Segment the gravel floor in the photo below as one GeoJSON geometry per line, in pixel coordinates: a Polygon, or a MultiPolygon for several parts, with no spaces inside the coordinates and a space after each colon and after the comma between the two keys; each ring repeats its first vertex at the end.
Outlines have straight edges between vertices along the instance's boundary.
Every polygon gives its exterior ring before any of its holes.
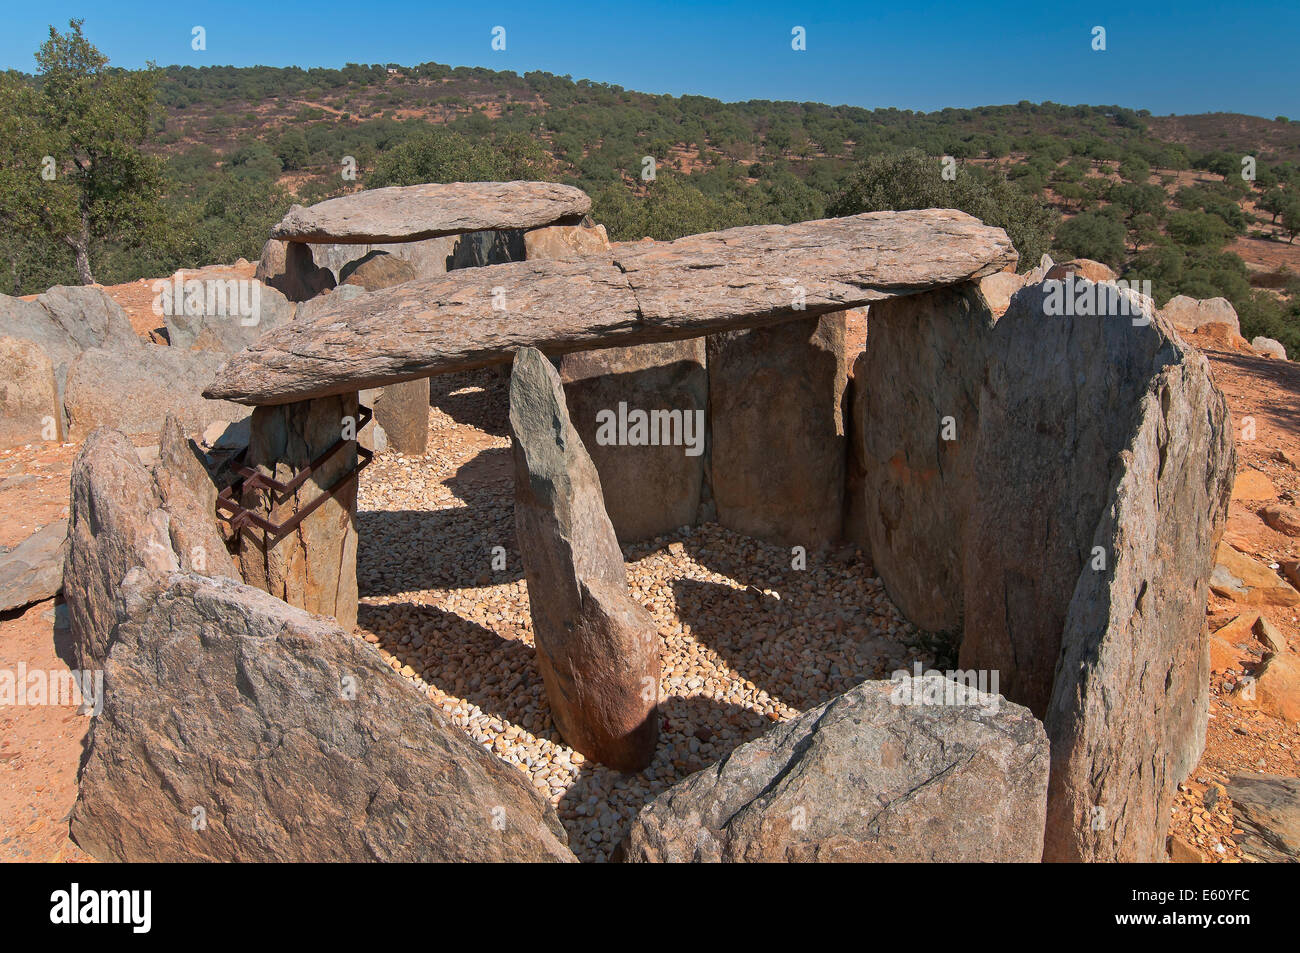
{"type": "Polygon", "coordinates": [[[420,459],[381,453],[363,475],[360,495],[358,575],[362,596],[357,633],[380,647],[393,667],[426,688],[429,697],[474,740],[526,773],[538,790],[555,804],[577,856],[583,861],[604,861],[641,805],[686,775],[722,758],[737,745],[864,680],[935,658],[933,651],[902,618],[856,552],[825,559],[810,553],[807,570],[792,570],[790,552],[708,524],[624,548],[632,596],[653,613],[663,640],[660,741],[654,764],[640,775],[624,775],[587,761],[562,741],[552,725],[534,652],[525,582],[513,534],[512,473],[506,415],[506,379],[492,370],[435,378],[428,453],[420,459]],[[505,570],[493,569],[494,546],[505,548],[505,570]]]}

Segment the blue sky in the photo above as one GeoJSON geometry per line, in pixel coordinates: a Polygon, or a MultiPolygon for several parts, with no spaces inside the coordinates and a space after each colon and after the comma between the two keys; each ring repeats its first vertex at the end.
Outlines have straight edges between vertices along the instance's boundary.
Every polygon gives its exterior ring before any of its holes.
{"type": "Polygon", "coordinates": [[[118,65],[138,67],[150,59],[160,64],[341,66],[347,62],[412,64],[427,61],[525,71],[537,69],[659,93],[708,95],[726,100],[776,99],[926,110],[1042,100],[1148,108],[1156,114],[1220,111],[1300,118],[1300,2],[1231,5],[1199,1],[1141,6],[1105,3],[827,3],[814,5],[757,1],[700,4],[617,0],[611,3],[416,2],[263,0],[216,3],[145,0],[97,3],[8,3],[0,43],[0,67],[33,70],[33,53],[53,23],[63,28],[70,16],[85,17],[88,36],[118,65]],[[191,50],[191,30],[197,24],[207,31],[207,51],[191,50]],[[806,28],[807,51],[791,50],[791,29],[806,28]],[[491,30],[506,27],[506,51],[491,50],[491,30]],[[1093,27],[1106,28],[1106,51],[1091,49],[1093,27]]]}

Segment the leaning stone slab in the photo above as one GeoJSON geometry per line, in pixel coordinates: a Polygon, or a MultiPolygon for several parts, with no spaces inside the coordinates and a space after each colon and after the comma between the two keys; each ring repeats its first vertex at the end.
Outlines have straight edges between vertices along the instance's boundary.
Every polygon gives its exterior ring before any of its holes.
{"type": "Polygon", "coordinates": [[[448,723],[414,685],[389,668],[375,648],[248,585],[190,574],[155,577],[138,568],[125,582],[118,605],[112,652],[104,675],[104,708],[95,720],[70,829],[79,846],[101,862],[272,861],[575,861],[555,812],[519,772],[493,756],[448,723]]]}
{"type": "Polygon", "coordinates": [[[569,416],[598,473],[608,515],[620,542],[644,540],[697,522],[706,463],[708,379],[704,338],[564,354],[559,364],[569,416]]]}
{"type": "Polygon", "coordinates": [[[54,597],[62,589],[68,525],[66,520],[61,520],[44,527],[12,549],[0,552],[0,612],[6,612],[54,597]]]}
{"type": "Polygon", "coordinates": [[[307,208],[295,205],[272,230],[272,237],[297,242],[371,243],[411,241],[458,233],[505,229],[526,229],[575,221],[590,209],[590,198],[579,189],[553,183],[519,181],[431,184],[373,189],[325,201],[307,208]]]}
{"type": "Polygon", "coordinates": [[[782,226],[750,226],[660,243],[646,242],[616,246],[612,255],[512,263],[424,278],[324,308],[310,322],[299,319],[264,336],[256,345],[229,361],[206,392],[210,396],[254,404],[281,403],[507,361],[518,347],[537,347],[555,353],[695,337],[721,330],[763,326],[855,307],[937,286],[977,279],[1015,261],[1015,251],[1004,233],[958,211],[933,210],[876,213],[782,226]]]}
{"type": "Polygon", "coordinates": [[[835,313],[763,328],[726,332],[708,337],[710,425],[710,486],[718,523],[735,531],[788,546],[824,549],[839,541],[842,534],[847,445],[843,409],[848,370],[845,351],[845,314],[835,313]]]}
{"type": "Polygon", "coordinates": [[[718,764],[690,776],[655,799],[639,813],[617,853],[624,862],[1037,862],[1041,857],[1049,746],[1042,726],[1026,709],[935,674],[892,681],[869,681],[739,747],[718,764]]]}
{"type": "Polygon", "coordinates": [[[585,756],[622,771],[639,771],[652,760],[658,735],[659,638],[653,617],[629,596],[622,554],[607,514],[598,474],[568,417],[560,377],[540,351],[528,348],[518,352],[511,378],[509,415],[515,465],[515,531],[524,566],[538,657],[554,721],[564,739],[585,756]]]}
{"type": "MultiPolygon", "coordinates": [[[[80,669],[93,670],[103,667],[115,618],[113,604],[118,589],[131,567],[139,566],[162,573],[180,570],[236,575],[234,565],[221,540],[211,511],[204,512],[202,497],[186,490],[189,478],[169,469],[170,449],[152,473],[141,462],[132,443],[121,433],[101,428],[91,433],[73,461],[67,554],[63,574],[74,652],[80,669]]],[[[164,434],[164,443],[170,447],[173,441],[164,434]]]]}
{"type": "Polygon", "coordinates": [[[1171,798],[1202,752],[1208,708],[1208,641],[1204,610],[1215,549],[1226,515],[1236,460],[1226,402],[1211,380],[1205,358],[1186,346],[1164,319],[1124,313],[1113,285],[1094,285],[1104,305],[1099,316],[1055,314],[1049,283],[1021,290],[992,332],[980,393],[972,492],[964,524],[962,669],[998,670],[1005,695],[1044,715],[1053,760],[1044,858],[1074,861],[1151,861],[1163,856],[1171,798]]]}
{"type": "Polygon", "coordinates": [[[568,258],[609,252],[610,245],[604,225],[556,226],[536,229],[523,233],[526,260],[568,258]]]}

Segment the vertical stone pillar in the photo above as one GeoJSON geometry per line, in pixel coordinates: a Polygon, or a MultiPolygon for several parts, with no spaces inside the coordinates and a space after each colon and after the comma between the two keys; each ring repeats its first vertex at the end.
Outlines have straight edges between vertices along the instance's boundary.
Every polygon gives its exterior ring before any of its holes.
{"type": "Polygon", "coordinates": [[[254,409],[247,464],[282,484],[289,484],[300,472],[342,438],[348,441],[290,494],[246,485],[241,504],[271,522],[281,526],[344,480],[342,487],[307,515],[293,531],[279,539],[257,527],[245,527],[239,538],[239,564],[244,580],[306,611],[335,618],[346,629],[356,624],[358,593],[356,573],[356,478],[347,476],[357,465],[357,393],[352,393],[254,409]]]}
{"type": "Polygon", "coordinates": [[[598,474],[568,416],[559,374],[538,350],[521,347],[515,358],[510,388],[510,420],[515,468],[515,510],[516,536],[524,566],[537,653],[554,722],[566,741],[586,756],[623,772],[644,769],[653,757],[658,735],[659,638],[653,616],[629,596],[622,553],[607,515],[598,474]]]}
{"type": "Polygon", "coordinates": [[[374,403],[375,420],[384,430],[390,448],[407,456],[423,456],[428,446],[428,423],[430,408],[430,379],[425,377],[385,386],[379,391],[374,403]]]}
{"type": "Polygon", "coordinates": [[[781,544],[820,550],[841,539],[847,446],[842,403],[847,381],[844,311],[761,328],[718,333],[707,337],[710,419],[710,485],[719,523],[733,530],[781,544]]]}

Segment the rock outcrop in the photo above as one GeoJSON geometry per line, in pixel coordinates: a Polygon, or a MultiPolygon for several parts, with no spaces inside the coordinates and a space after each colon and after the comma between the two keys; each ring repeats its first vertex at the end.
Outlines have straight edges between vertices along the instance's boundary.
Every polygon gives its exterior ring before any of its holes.
{"type": "Polygon", "coordinates": [[[655,799],[640,812],[617,853],[630,862],[829,862],[1037,862],[1041,855],[1049,749],[1042,725],[1025,709],[936,674],[865,683],[735,749],[719,763],[690,776],[655,799]]]}
{"type": "Polygon", "coordinates": [[[517,542],[522,555],[538,657],[554,721],[564,739],[585,756],[622,771],[641,770],[651,761],[658,735],[659,638],[653,617],[629,596],[622,554],[607,514],[597,471],[569,419],[560,378],[548,360],[536,349],[524,348],[516,355],[510,388],[510,425],[515,465],[515,518],[517,542]]]}
{"type": "Polygon", "coordinates": [[[125,313],[101,288],[55,286],[29,302],[0,294],[0,337],[18,338],[39,345],[53,366],[59,405],[63,404],[66,381],[71,367],[81,354],[94,348],[119,354],[134,351],[143,346],[125,313]]]}
{"type": "Polygon", "coordinates": [[[843,407],[847,378],[844,313],[831,314],[762,328],[723,333],[707,338],[710,415],[710,485],[718,522],[732,530],[788,546],[800,545],[809,550],[828,548],[841,538],[847,449],[843,407]]]}
{"type": "Polygon", "coordinates": [[[110,427],[132,435],[158,433],[167,414],[175,414],[187,430],[202,432],[214,421],[232,422],[248,417],[248,408],[226,401],[205,399],[198,390],[222,365],[224,354],[208,351],[190,351],[181,348],[144,344],[127,352],[93,348],[82,353],[69,370],[64,401],[70,440],[80,440],[97,427],[110,427]]]}
{"type": "Polygon", "coordinates": [[[1274,775],[1235,775],[1228,780],[1227,791],[1232,803],[1235,823],[1243,832],[1237,839],[1247,859],[1258,862],[1275,863],[1300,863],[1300,779],[1274,775]]]}
{"type": "Polygon", "coordinates": [[[1213,324],[1225,325],[1236,336],[1240,335],[1239,320],[1235,310],[1227,299],[1220,297],[1203,300],[1194,299],[1183,295],[1178,295],[1168,301],[1160,312],[1176,329],[1196,332],[1206,325],[1213,324]]]}
{"type": "Polygon", "coordinates": [[[363,257],[347,264],[341,270],[340,285],[358,285],[366,291],[371,291],[393,286],[416,278],[419,274],[412,263],[400,257],[381,251],[372,251],[363,257]]]}
{"type": "Polygon", "coordinates": [[[717,331],[759,326],[851,308],[937,286],[975,280],[1015,262],[1015,251],[1003,232],[955,210],[874,213],[781,226],[751,226],[691,236],[667,243],[644,242],[615,246],[612,256],[517,262],[485,268],[466,268],[438,277],[426,277],[323,308],[311,321],[298,319],[265,335],[256,345],[228,361],[205,394],[252,404],[283,403],[378,386],[420,373],[432,374],[508,361],[517,347],[538,347],[554,353],[694,337],[717,331]]]}
{"type": "Polygon", "coordinates": [[[360,243],[403,242],[461,233],[491,230],[532,228],[574,222],[590,209],[590,198],[578,188],[553,183],[516,181],[432,184],[374,189],[330,199],[307,208],[295,205],[272,230],[272,237],[298,243],[309,242],[360,243]]]}
{"type": "Polygon", "coordinates": [[[263,333],[294,319],[295,305],[276,288],[254,281],[242,286],[237,280],[208,279],[215,285],[224,286],[221,296],[196,300],[193,307],[177,307],[175,313],[164,316],[170,346],[186,350],[212,351],[224,355],[235,354],[254,343],[263,333]],[[207,311],[211,303],[212,313],[207,311]]]}
{"type": "Polygon", "coordinates": [[[705,472],[708,389],[704,338],[568,353],[558,361],[570,418],[599,475],[607,513],[620,542],[647,539],[696,522],[705,472]],[[626,426],[623,441],[617,439],[618,420],[643,412],[649,421],[638,433],[626,426]],[[611,420],[616,440],[609,441],[611,420]]]}
{"type": "Polygon", "coordinates": [[[96,717],[71,821],[72,836],[83,849],[102,862],[574,861],[563,830],[551,806],[532,789],[525,777],[449,725],[414,685],[392,670],[373,647],[250,586],[187,573],[157,578],[138,568],[123,584],[111,654],[105,674],[104,710],[96,717]]]}

